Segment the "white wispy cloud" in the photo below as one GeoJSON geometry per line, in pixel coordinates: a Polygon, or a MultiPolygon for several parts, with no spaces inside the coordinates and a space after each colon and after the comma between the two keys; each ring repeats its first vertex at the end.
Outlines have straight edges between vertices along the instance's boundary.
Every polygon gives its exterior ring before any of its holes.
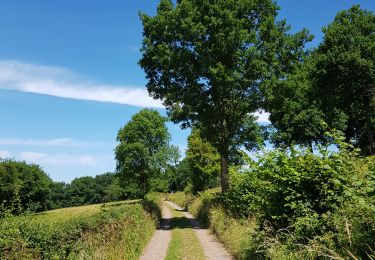
{"type": "Polygon", "coordinates": [[[97,84],[89,81],[81,76],[67,69],[49,66],[43,66],[11,60],[0,61],[0,88],[14,90],[24,92],[35,93],[65,98],[117,103],[141,107],[160,108],[164,108],[159,100],[152,99],[145,88],[141,88],[125,86],[118,86],[97,84]]]}
{"type": "Polygon", "coordinates": [[[34,139],[14,138],[0,138],[0,145],[4,145],[25,146],[55,146],[78,147],[83,147],[106,146],[112,146],[116,143],[106,142],[83,141],[78,141],[71,138],[65,138],[43,139],[34,139]]]}
{"type": "Polygon", "coordinates": [[[4,159],[9,158],[10,158],[14,155],[9,151],[5,150],[0,150],[0,158],[4,159]]]}
{"type": "Polygon", "coordinates": [[[19,152],[19,158],[27,162],[34,163],[42,165],[65,165],[67,164],[72,165],[91,166],[95,166],[99,163],[96,157],[91,155],[81,155],[59,154],[51,154],[35,152],[19,152]]]}
{"type": "MultiPolygon", "coordinates": [[[[141,88],[125,86],[120,86],[104,85],[93,83],[81,76],[68,69],[57,67],[36,65],[13,60],[0,61],[0,89],[6,89],[47,95],[65,98],[96,101],[103,102],[107,102],[130,105],[141,107],[160,108],[164,108],[160,100],[155,100],[151,98],[145,88],[141,88]]],[[[254,113],[258,118],[257,122],[265,123],[269,123],[269,113],[262,111],[254,113]]]]}

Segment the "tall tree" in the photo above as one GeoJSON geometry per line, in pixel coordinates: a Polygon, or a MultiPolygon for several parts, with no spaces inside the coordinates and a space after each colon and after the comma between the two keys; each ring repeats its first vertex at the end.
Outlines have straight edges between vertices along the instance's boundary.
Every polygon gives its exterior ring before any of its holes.
{"type": "MultiPolygon", "coordinates": [[[[272,124],[271,137],[271,142],[279,147],[289,147],[297,144],[312,148],[314,143],[325,143],[330,140],[325,137],[324,133],[327,129],[322,125],[322,121],[325,121],[325,114],[320,108],[320,100],[314,98],[314,91],[310,77],[310,73],[313,69],[312,60],[315,56],[308,56],[303,63],[296,65],[293,70],[289,73],[285,79],[280,80],[267,89],[266,102],[267,111],[270,111],[270,120],[272,124]]],[[[329,127],[341,130],[345,128],[345,117],[336,116],[335,120],[330,121],[329,127]]]]}
{"type": "Polygon", "coordinates": [[[286,33],[289,29],[285,21],[276,21],[278,8],[272,0],[220,0],[214,1],[180,0],[173,4],[171,0],[161,0],[155,17],[141,14],[141,19],[144,27],[143,54],[140,64],[146,73],[148,80],[147,87],[150,94],[155,98],[162,100],[174,122],[182,122],[182,128],[198,124],[203,136],[217,149],[221,157],[221,185],[224,192],[229,189],[228,170],[228,163],[231,147],[242,145],[238,141],[248,140],[247,146],[251,148],[254,143],[253,133],[246,137],[254,127],[254,118],[249,114],[260,108],[262,102],[261,87],[266,80],[282,77],[284,72],[289,68],[291,63],[297,61],[303,52],[302,48],[308,35],[305,30],[293,36],[286,33]]]}
{"type": "Polygon", "coordinates": [[[324,35],[323,41],[319,46],[314,54],[315,66],[312,75],[313,86],[315,92],[314,98],[321,101],[321,109],[324,113],[326,117],[327,123],[335,121],[337,117],[342,117],[346,119],[346,125],[345,134],[348,140],[353,139],[362,149],[363,153],[368,154],[375,154],[375,16],[373,12],[363,10],[358,6],[353,6],[352,8],[338,13],[333,22],[323,29],[324,35]]]}
{"type": "Polygon", "coordinates": [[[145,193],[149,190],[149,183],[151,178],[162,170],[161,168],[164,164],[165,156],[161,156],[160,153],[163,153],[166,147],[168,147],[170,136],[165,125],[165,118],[160,115],[157,111],[148,109],[142,109],[139,113],[135,114],[129,122],[122,128],[118,132],[117,139],[120,143],[115,150],[115,157],[117,161],[117,167],[122,185],[124,186],[128,185],[137,187],[145,193]]]}

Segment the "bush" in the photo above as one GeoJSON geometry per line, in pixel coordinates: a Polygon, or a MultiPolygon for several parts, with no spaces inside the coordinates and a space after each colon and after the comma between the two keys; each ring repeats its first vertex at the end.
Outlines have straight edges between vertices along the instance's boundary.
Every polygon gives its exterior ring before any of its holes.
{"type": "Polygon", "coordinates": [[[159,224],[162,217],[162,204],[165,199],[165,195],[163,193],[151,192],[147,194],[146,194],[142,202],[144,209],[152,215],[155,221],[159,226],[159,224]]]}
{"type": "MultiPolygon", "coordinates": [[[[314,154],[308,150],[275,150],[264,153],[257,162],[251,162],[250,168],[238,173],[231,177],[236,181],[228,193],[218,195],[217,199],[225,210],[227,217],[239,219],[255,219],[261,231],[256,236],[248,237],[248,241],[258,241],[257,257],[264,257],[276,259],[312,258],[320,256],[333,257],[351,257],[368,258],[369,254],[373,254],[375,243],[375,167],[374,158],[362,158],[358,156],[358,152],[349,144],[339,142],[341,151],[337,153],[329,152],[327,148],[320,148],[320,154],[314,154]]],[[[209,219],[215,230],[225,229],[231,226],[227,223],[223,228],[216,228],[221,222],[213,222],[213,216],[209,219]]],[[[248,254],[253,255],[255,251],[250,246],[248,254]]]]}
{"type": "Polygon", "coordinates": [[[324,258],[347,259],[352,258],[367,259],[375,256],[375,157],[362,158],[358,155],[358,151],[349,144],[344,143],[339,140],[340,152],[330,152],[326,147],[320,147],[318,155],[303,149],[277,150],[266,152],[256,162],[249,159],[249,167],[231,171],[232,187],[229,192],[222,194],[201,193],[189,203],[185,194],[175,195],[177,204],[188,204],[189,211],[204,222],[209,223],[211,228],[234,256],[239,259],[309,259],[324,258]]]}
{"type": "Polygon", "coordinates": [[[188,206],[188,208],[189,212],[198,218],[203,224],[208,225],[210,224],[210,220],[209,216],[211,207],[215,204],[215,197],[214,193],[218,191],[218,189],[212,189],[199,193],[191,202],[188,206]]]}
{"type": "Polygon", "coordinates": [[[47,207],[47,200],[50,193],[50,186],[52,185],[52,181],[44,171],[37,165],[33,164],[29,164],[8,159],[4,160],[0,159],[0,218],[5,212],[17,215],[31,211],[44,211],[47,207]]]}

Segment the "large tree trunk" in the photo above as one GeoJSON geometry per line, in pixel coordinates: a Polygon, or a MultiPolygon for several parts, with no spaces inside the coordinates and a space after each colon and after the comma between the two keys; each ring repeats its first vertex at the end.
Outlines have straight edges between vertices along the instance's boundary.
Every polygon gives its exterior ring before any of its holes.
{"type": "Polygon", "coordinates": [[[228,152],[222,152],[220,153],[221,159],[221,184],[222,192],[225,192],[229,190],[229,182],[228,165],[228,152]]]}

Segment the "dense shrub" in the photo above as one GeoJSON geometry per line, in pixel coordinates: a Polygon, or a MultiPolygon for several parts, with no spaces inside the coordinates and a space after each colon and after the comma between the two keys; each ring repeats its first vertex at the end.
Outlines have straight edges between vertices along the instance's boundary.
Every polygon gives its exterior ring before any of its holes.
{"type": "Polygon", "coordinates": [[[142,201],[143,206],[147,212],[149,212],[153,217],[158,226],[162,217],[162,204],[165,199],[165,195],[163,193],[151,192],[144,196],[144,198],[142,201]]]}
{"type": "Polygon", "coordinates": [[[340,152],[331,153],[327,148],[320,148],[317,155],[308,150],[275,150],[266,152],[255,162],[251,162],[249,168],[232,176],[235,181],[233,187],[228,193],[219,195],[218,199],[227,213],[229,218],[234,217],[238,219],[256,218],[261,231],[251,238],[257,240],[259,244],[256,255],[251,257],[292,258],[324,256],[341,257],[353,256],[367,258],[375,246],[375,177],[374,158],[362,158],[358,156],[358,152],[349,144],[339,142],[340,152]]]}
{"type": "Polygon", "coordinates": [[[212,229],[235,257],[239,259],[303,259],[330,258],[340,259],[353,258],[367,259],[375,256],[375,157],[362,158],[350,144],[343,143],[338,138],[339,152],[332,152],[332,149],[321,147],[315,153],[304,149],[276,150],[265,152],[255,161],[249,159],[248,167],[231,170],[232,186],[229,192],[222,194],[201,193],[192,200],[182,193],[175,195],[178,199],[172,197],[176,203],[187,207],[191,213],[210,225],[212,229]]]}

